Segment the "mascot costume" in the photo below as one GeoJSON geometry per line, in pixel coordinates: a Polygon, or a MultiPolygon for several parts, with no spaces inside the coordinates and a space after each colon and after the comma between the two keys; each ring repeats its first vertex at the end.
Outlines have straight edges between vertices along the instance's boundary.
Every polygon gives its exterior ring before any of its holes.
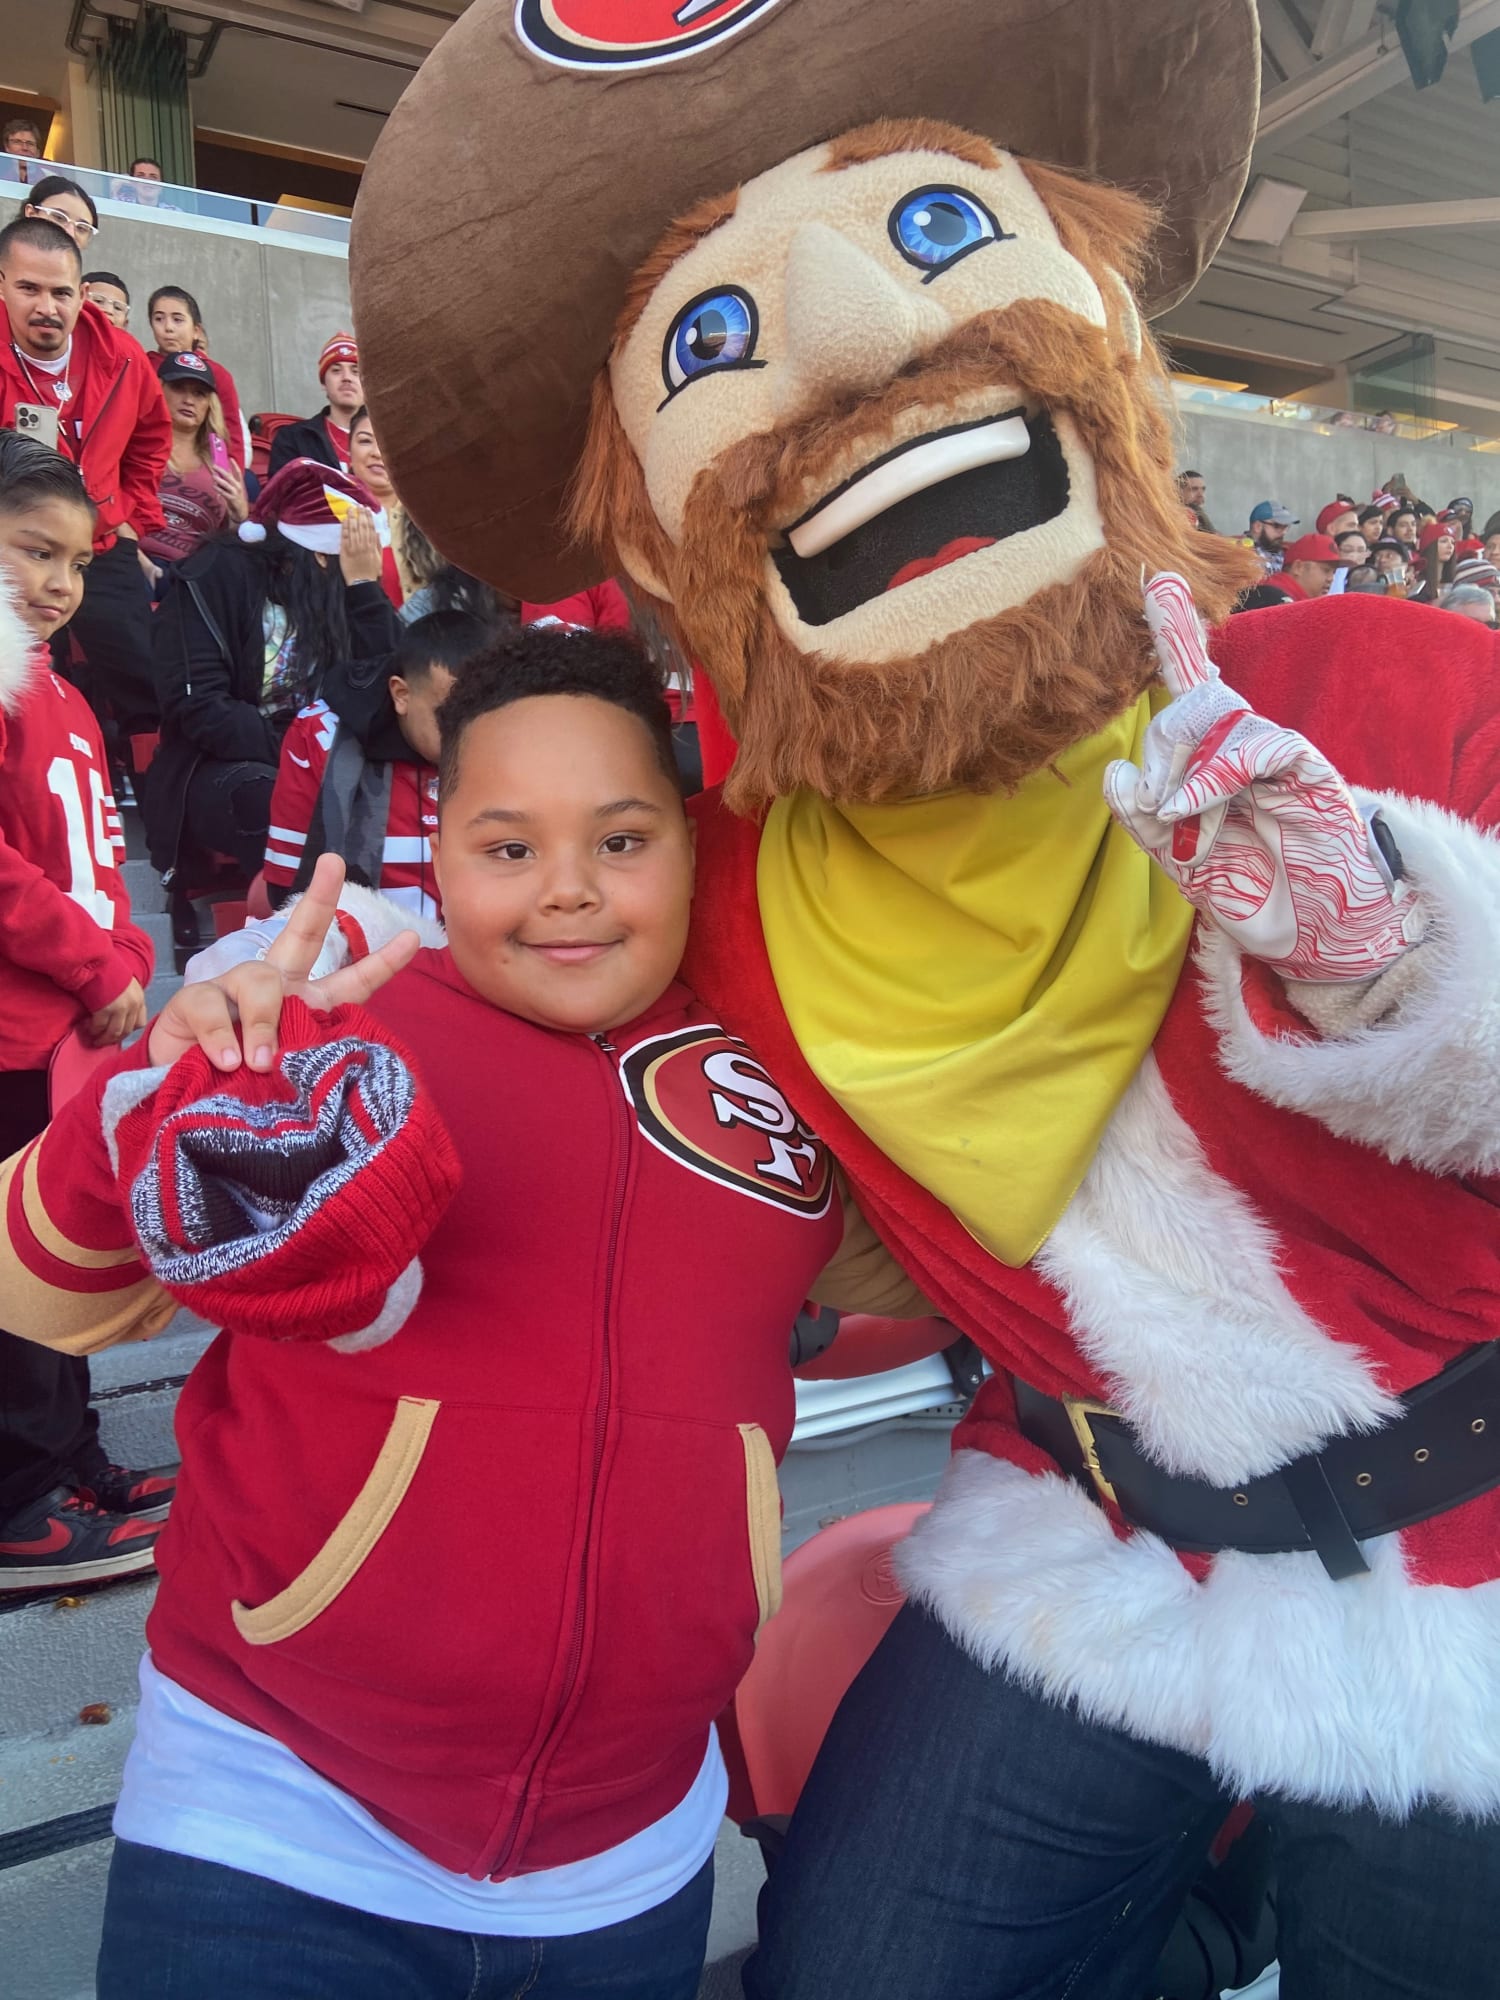
{"type": "Polygon", "coordinates": [[[1173,490],[1165,371],[1143,321],[1189,289],[1234,213],[1255,131],[1258,29],[1251,0],[538,0],[475,0],[408,89],[373,155],[354,222],[354,299],[373,412],[403,500],[449,558],[533,601],[623,572],[710,677],[739,753],[722,791],[697,802],[699,878],[687,976],[828,1142],[889,1251],[992,1362],[933,1508],[899,1553],[910,1602],[843,1706],[794,1822],[746,1989],[779,2000],[1139,1995],[1181,1894],[1231,1801],[1253,1798],[1276,1839],[1285,1995],[1333,2000],[1496,1991],[1500,1970],[1500,870],[1500,687],[1490,635],[1419,608],[1345,597],[1225,620],[1251,573],[1242,550],[1191,530],[1173,490]]]}

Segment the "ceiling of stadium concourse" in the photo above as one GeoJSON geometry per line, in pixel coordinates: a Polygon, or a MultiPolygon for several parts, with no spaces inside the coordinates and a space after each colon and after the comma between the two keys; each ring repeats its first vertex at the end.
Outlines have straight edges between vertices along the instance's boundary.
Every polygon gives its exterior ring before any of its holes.
{"type": "Polygon", "coordinates": [[[1250,193],[1260,177],[1306,192],[1287,233],[1276,245],[1229,238],[1192,296],[1159,324],[1179,366],[1267,393],[1341,405],[1350,398],[1349,379],[1389,350],[1397,375],[1414,336],[1430,336],[1433,350],[1419,365],[1435,416],[1494,436],[1500,432],[1500,101],[1484,104],[1469,45],[1500,27],[1500,0],[1463,0],[1442,80],[1419,90],[1413,84],[1388,8],[1371,0],[1260,0],[1264,62],[1261,120],[1250,193]]]}

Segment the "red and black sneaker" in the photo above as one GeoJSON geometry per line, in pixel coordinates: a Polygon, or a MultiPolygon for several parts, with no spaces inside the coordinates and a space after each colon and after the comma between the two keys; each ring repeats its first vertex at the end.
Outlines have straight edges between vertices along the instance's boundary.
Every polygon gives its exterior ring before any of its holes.
{"type": "Polygon", "coordinates": [[[105,1512],[140,1520],[160,1522],[165,1519],[175,1496],[176,1479],[181,1466],[177,1463],[140,1469],[130,1469],[107,1462],[102,1456],[97,1461],[89,1460],[74,1465],[74,1479],[81,1494],[105,1512]]]}
{"type": "Polygon", "coordinates": [[[105,1512],[76,1490],[62,1485],[0,1523],[0,1592],[58,1587],[133,1574],[151,1568],[161,1523],[105,1512]]]}

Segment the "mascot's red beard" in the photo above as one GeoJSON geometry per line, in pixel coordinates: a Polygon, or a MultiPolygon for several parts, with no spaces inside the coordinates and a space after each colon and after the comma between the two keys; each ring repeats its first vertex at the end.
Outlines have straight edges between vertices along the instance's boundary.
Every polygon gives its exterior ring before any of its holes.
{"type": "Polygon", "coordinates": [[[1114,357],[1105,332],[1048,303],[1026,302],[977,317],[871,397],[848,399],[799,422],[733,445],[694,481],[680,544],[668,542],[650,510],[640,470],[602,383],[574,512],[580,528],[638,548],[661,573],[674,599],[657,610],[713,681],[740,750],[724,793],[733,809],[749,812],[803,785],[837,802],[878,801],[955,789],[986,792],[1012,786],[1121,712],[1151,682],[1157,668],[1141,610],[1141,574],[1172,567],[1184,574],[1210,624],[1226,616],[1236,594],[1261,573],[1253,554],[1190,527],[1172,482],[1162,369],[1149,345],[1142,361],[1114,357]],[[799,650],[781,633],[764,595],[767,541],[777,521],[795,517],[808,496],[842,477],[852,448],[883,449],[900,412],[930,407],[938,425],[955,402],[993,384],[1070,417],[1094,467],[1106,541],[1068,582],[1042,589],[1022,605],[971,624],[907,659],[855,664],[799,650]]]}

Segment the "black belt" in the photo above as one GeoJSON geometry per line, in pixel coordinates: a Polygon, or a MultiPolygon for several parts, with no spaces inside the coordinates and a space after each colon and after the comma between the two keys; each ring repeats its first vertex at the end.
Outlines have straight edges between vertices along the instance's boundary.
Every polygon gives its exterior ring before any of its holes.
{"type": "Polygon", "coordinates": [[[1176,1549],[1193,1553],[1315,1551],[1337,1581],[1369,1569],[1359,1542],[1415,1525],[1500,1486],[1500,1340],[1469,1352],[1402,1398],[1402,1413],[1375,1432],[1338,1438],[1266,1475],[1228,1489],[1166,1471],[1146,1455],[1127,1421],[1098,1403],[1050,1396],[1014,1378],[1020,1430],[1096,1497],[1111,1502],[1130,1525],[1152,1532],[1176,1549]]]}

